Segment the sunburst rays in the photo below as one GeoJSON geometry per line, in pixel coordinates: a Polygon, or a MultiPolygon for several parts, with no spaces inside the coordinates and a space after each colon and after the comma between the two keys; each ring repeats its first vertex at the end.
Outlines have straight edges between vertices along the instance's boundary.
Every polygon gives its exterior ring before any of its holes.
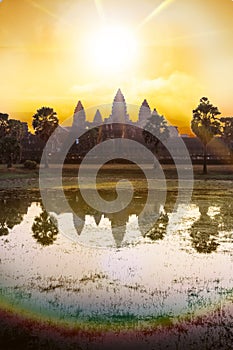
{"type": "Polygon", "coordinates": [[[165,9],[173,2],[176,0],[165,0],[154,9],[143,21],[139,24],[137,28],[138,30],[140,29],[150,21],[157,15],[165,9]]]}
{"type": "Polygon", "coordinates": [[[33,6],[34,7],[38,9],[48,15],[56,19],[60,20],[60,17],[53,13],[43,6],[42,6],[37,2],[33,0],[24,0],[33,6]]]}
{"type": "Polygon", "coordinates": [[[39,4],[37,1],[33,0],[23,0],[26,2],[30,4],[30,5],[44,13],[58,21],[67,27],[71,27],[70,28],[74,27],[74,26],[71,22],[51,11],[46,7],[39,4]]]}
{"type": "MultiPolygon", "coordinates": [[[[165,0],[159,4],[147,17],[143,19],[136,29],[137,30],[141,29],[144,26],[149,22],[157,15],[168,7],[171,3],[175,1],[176,0],[165,0]]],[[[48,15],[58,20],[62,20],[62,18],[57,15],[49,10],[44,6],[40,5],[37,1],[33,0],[24,0],[36,8],[48,15]]],[[[104,10],[102,0],[94,0],[95,6],[100,19],[105,23],[106,19],[104,10]]]]}

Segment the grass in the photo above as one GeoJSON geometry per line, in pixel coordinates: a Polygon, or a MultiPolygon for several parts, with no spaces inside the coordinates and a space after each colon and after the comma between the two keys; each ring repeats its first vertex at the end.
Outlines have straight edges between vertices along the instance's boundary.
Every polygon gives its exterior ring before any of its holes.
{"type": "MultiPolygon", "coordinates": [[[[98,175],[98,183],[97,187],[100,189],[109,189],[114,188],[117,181],[121,178],[130,180],[134,185],[137,188],[143,189],[146,185],[144,173],[136,165],[130,164],[108,164],[103,167],[98,175]]],[[[25,169],[23,165],[14,165],[12,169],[7,169],[5,165],[0,165],[0,188],[10,187],[14,189],[16,183],[18,188],[22,186],[24,188],[29,186],[28,183],[32,182],[34,188],[38,188],[39,171],[40,171],[39,167],[33,170],[25,169]]],[[[202,165],[193,165],[194,179],[197,180],[204,180],[233,181],[233,164],[231,165],[208,165],[208,174],[202,174],[202,165]]],[[[77,177],[79,165],[73,164],[65,164],[63,168],[63,182],[64,188],[73,187],[77,187],[77,177]]],[[[174,165],[163,165],[162,167],[167,180],[177,180],[177,172],[174,165]]],[[[42,168],[41,174],[44,175],[51,180],[51,185],[52,187],[52,179],[56,177],[58,168],[56,165],[52,165],[46,171],[42,168]]],[[[93,166],[91,166],[87,170],[91,177],[93,166]]]]}
{"type": "Polygon", "coordinates": [[[39,174],[39,169],[36,169],[30,170],[23,167],[25,166],[21,165],[15,165],[11,168],[9,169],[4,165],[0,165],[0,181],[3,180],[9,179],[9,180],[13,179],[32,178],[37,178],[39,174]]]}

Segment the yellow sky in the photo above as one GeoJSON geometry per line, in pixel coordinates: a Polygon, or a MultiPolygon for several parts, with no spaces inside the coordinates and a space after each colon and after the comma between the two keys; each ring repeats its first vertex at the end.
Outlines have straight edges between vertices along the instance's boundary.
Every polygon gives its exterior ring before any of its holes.
{"type": "MultiPolygon", "coordinates": [[[[192,111],[202,96],[207,96],[213,104],[218,106],[223,115],[232,115],[233,59],[233,1],[229,0],[139,0],[23,0],[1,0],[0,5],[0,112],[6,112],[13,118],[29,121],[36,110],[44,105],[53,107],[57,111],[60,121],[71,115],[78,100],[82,100],[85,107],[111,103],[119,86],[122,90],[128,103],[140,105],[144,98],[172,123],[179,126],[181,132],[188,132],[192,111]],[[132,57],[126,55],[129,61],[121,71],[105,69],[97,64],[93,46],[101,28],[108,28],[112,26],[128,29],[133,35],[138,46],[132,57]]],[[[100,54],[107,56],[109,50],[102,48],[100,54]]]]}

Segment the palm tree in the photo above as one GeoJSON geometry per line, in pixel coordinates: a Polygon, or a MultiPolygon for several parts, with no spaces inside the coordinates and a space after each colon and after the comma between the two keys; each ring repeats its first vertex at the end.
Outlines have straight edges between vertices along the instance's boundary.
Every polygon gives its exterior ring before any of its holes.
{"type": "Polygon", "coordinates": [[[207,97],[202,97],[199,104],[197,108],[193,110],[193,118],[191,122],[191,128],[194,133],[201,141],[203,145],[203,174],[207,174],[207,144],[212,140],[214,136],[220,134],[220,123],[216,116],[220,114],[218,108],[212,105],[209,101],[207,97]]]}
{"type": "MultiPolygon", "coordinates": [[[[59,123],[59,121],[56,113],[52,108],[48,107],[43,107],[39,109],[38,109],[36,114],[33,115],[33,118],[32,125],[35,131],[35,134],[39,136],[42,141],[43,139],[44,143],[46,143],[57,127],[59,123]]],[[[48,165],[47,152],[45,152],[45,168],[48,168],[48,165]]]]}

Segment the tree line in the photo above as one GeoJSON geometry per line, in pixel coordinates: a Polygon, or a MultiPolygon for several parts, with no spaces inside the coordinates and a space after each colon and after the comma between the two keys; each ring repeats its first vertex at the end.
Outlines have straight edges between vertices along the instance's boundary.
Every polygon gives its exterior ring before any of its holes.
{"type": "MultiPolygon", "coordinates": [[[[225,143],[233,160],[233,117],[225,117],[220,118],[220,112],[217,107],[210,103],[208,97],[202,97],[197,107],[192,112],[191,130],[200,140],[203,146],[203,174],[207,174],[207,146],[212,139],[217,136],[221,137],[225,143]]],[[[0,113],[0,148],[1,160],[6,164],[8,168],[12,167],[13,161],[20,160],[22,149],[21,143],[25,135],[25,128],[23,123],[18,120],[10,119],[8,114],[0,113]]],[[[148,118],[142,134],[145,142],[150,148],[155,155],[158,151],[159,145],[169,137],[169,130],[165,117],[153,112],[152,115],[148,118]]],[[[32,125],[35,133],[46,145],[46,143],[59,124],[59,120],[55,111],[49,107],[41,107],[32,117],[32,125]]],[[[91,138],[94,143],[98,142],[98,129],[93,137],[93,131],[88,132],[85,134],[85,138],[80,139],[81,143],[85,142],[91,138]]],[[[45,154],[45,167],[48,167],[48,160],[45,154]]],[[[89,142],[93,146],[93,142],[89,142]]]]}
{"type": "MultiPolygon", "coordinates": [[[[25,124],[18,120],[13,119],[9,119],[9,115],[5,113],[0,113],[0,157],[2,162],[7,165],[8,169],[12,167],[12,163],[17,161],[21,162],[22,146],[22,141],[26,133],[25,124]]],[[[47,107],[42,107],[33,115],[32,120],[32,125],[36,135],[46,144],[49,138],[59,124],[59,120],[56,113],[53,108],[47,107]]],[[[45,162],[45,166],[48,167],[48,162],[46,157],[45,162]]]]}

